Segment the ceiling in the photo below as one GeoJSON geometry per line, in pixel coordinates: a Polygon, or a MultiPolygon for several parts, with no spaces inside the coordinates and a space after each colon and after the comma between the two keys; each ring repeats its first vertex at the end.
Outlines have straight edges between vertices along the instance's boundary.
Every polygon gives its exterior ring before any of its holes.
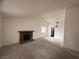
{"type": "Polygon", "coordinates": [[[2,3],[1,7],[2,9],[1,10],[3,14],[9,15],[13,15],[26,16],[33,16],[42,15],[49,12],[58,10],[66,8],[78,3],[79,3],[79,0],[2,0],[1,5],[2,3]]]}

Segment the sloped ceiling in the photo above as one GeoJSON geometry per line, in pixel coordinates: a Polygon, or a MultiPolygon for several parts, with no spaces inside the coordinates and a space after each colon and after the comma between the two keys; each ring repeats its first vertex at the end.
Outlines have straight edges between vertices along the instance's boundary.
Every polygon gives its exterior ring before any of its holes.
{"type": "Polygon", "coordinates": [[[48,13],[47,15],[47,13],[41,17],[45,18],[43,19],[45,20],[49,23],[52,24],[56,24],[56,21],[63,22],[64,22],[65,18],[65,9],[61,9],[63,10],[59,10],[52,12],[48,13]]]}
{"type": "Polygon", "coordinates": [[[1,10],[3,14],[9,15],[13,15],[26,16],[35,16],[42,15],[51,11],[53,11],[63,9],[78,3],[79,1],[79,0],[2,0],[2,6],[1,4],[2,9],[1,10]]]}

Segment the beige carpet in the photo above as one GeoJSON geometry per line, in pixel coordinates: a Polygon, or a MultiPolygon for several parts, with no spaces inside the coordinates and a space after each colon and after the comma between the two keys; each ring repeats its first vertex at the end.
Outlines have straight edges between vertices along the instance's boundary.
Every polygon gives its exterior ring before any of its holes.
{"type": "Polygon", "coordinates": [[[79,57],[74,54],[76,53],[72,53],[66,50],[66,49],[53,44],[43,39],[37,39],[37,40],[24,44],[20,45],[22,44],[18,44],[10,46],[5,47],[0,49],[0,59],[79,59],[79,57]]]}

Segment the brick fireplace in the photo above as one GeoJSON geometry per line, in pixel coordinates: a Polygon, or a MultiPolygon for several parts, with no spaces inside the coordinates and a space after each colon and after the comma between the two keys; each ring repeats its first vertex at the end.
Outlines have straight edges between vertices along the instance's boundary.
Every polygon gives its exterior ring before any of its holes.
{"type": "Polygon", "coordinates": [[[33,41],[33,32],[35,31],[19,31],[20,35],[20,42],[21,44],[24,43],[28,42],[33,41]]]}

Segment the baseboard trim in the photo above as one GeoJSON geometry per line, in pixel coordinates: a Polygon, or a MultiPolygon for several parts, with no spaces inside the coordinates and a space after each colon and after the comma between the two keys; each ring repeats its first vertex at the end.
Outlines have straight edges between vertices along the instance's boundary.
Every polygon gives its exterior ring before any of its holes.
{"type": "Polygon", "coordinates": [[[76,51],[72,49],[65,47],[66,50],[72,53],[77,56],[79,56],[79,51],[76,51]]]}

